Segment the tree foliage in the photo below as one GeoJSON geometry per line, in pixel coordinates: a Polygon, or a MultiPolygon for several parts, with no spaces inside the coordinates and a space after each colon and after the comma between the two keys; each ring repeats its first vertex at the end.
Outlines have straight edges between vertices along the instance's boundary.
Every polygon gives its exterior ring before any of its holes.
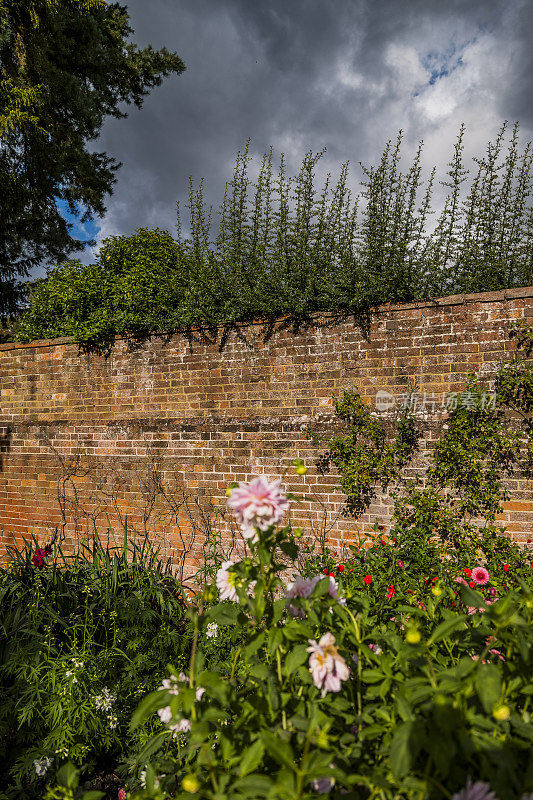
{"type": "Polygon", "coordinates": [[[104,198],[111,190],[119,164],[105,153],[87,147],[97,137],[106,116],[125,117],[124,104],[142,105],[144,96],[168,74],[182,72],[185,67],[178,55],[165,49],[139,48],[128,39],[132,33],[126,7],[101,0],[0,0],[0,191],[2,198],[2,213],[0,217],[0,316],[12,311],[23,288],[13,280],[18,275],[27,275],[30,268],[44,260],[58,263],[80,248],[80,242],[72,236],[71,227],[58,210],[58,201],[62,201],[72,215],[79,215],[82,225],[105,211],[104,198]]]}
{"type": "Polygon", "coordinates": [[[507,124],[503,125],[495,142],[488,145],[486,158],[476,158],[477,170],[465,199],[462,195],[467,172],[462,159],[464,127],[460,129],[445,181],[449,193],[432,232],[428,228],[435,169],[424,187],[421,175],[421,144],[407,173],[400,172],[401,132],[394,147],[388,142],[378,167],[364,168],[363,194],[353,200],[348,185],[348,164],[344,164],[334,186],[329,174],[320,193],[315,186],[315,169],[323,153],[307,153],[297,176],[288,178],[283,154],[277,173],[272,164],[272,149],[265,154],[255,184],[248,175],[249,145],[237,155],[235,170],[220,206],[218,230],[213,231],[212,212],[203,199],[203,183],[188,192],[189,237],[182,236],[181,212],[178,205],[178,235],[175,240],[160,231],[137,230],[132,236],[107,239],[94,265],[61,265],[33,289],[30,308],[20,321],[16,338],[26,341],[45,336],[73,335],[83,348],[109,351],[116,335],[139,340],[162,330],[171,334],[194,326],[209,331],[260,318],[269,322],[285,315],[298,324],[308,321],[314,311],[364,316],[374,306],[389,302],[404,302],[454,293],[495,290],[533,284],[533,210],[530,204],[532,155],[530,143],[520,152],[517,125],[513,127],[504,161],[501,156],[507,124]],[[159,264],[163,246],[165,269],[148,267],[146,242],[157,242],[159,264]],[[92,276],[98,275],[103,288],[97,286],[92,276]],[[123,265],[117,273],[115,258],[123,265]]]}

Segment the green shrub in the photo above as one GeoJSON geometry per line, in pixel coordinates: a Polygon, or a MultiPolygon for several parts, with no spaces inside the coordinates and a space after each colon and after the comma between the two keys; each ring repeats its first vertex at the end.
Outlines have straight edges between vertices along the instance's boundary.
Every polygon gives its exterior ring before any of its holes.
{"type": "Polygon", "coordinates": [[[467,174],[462,158],[465,127],[461,126],[443,184],[449,190],[443,209],[431,232],[427,229],[435,169],[424,188],[421,178],[421,144],[408,171],[400,172],[401,131],[394,147],[388,141],[378,167],[364,168],[363,193],[353,201],[348,186],[348,164],[343,165],[335,187],[329,174],[321,192],[315,187],[315,169],[323,153],[306,153],[297,177],[288,178],[283,155],[276,175],[270,150],[264,155],[256,184],[248,177],[249,145],[237,157],[236,167],[220,207],[218,231],[212,233],[211,210],[205,207],[202,184],[189,192],[189,238],[182,238],[178,206],[178,238],[159,230],[138,229],[133,235],[106,238],[95,263],[85,267],[74,261],[59,266],[30,288],[29,307],[12,328],[17,341],[56,336],[73,336],[83,350],[109,353],[116,335],[131,337],[132,342],[142,341],[154,333],[189,332],[194,326],[210,337],[239,323],[261,318],[268,324],[285,314],[296,326],[309,321],[314,311],[356,316],[364,324],[373,306],[457,293],[494,290],[532,284],[532,209],[528,201],[532,189],[530,144],[520,151],[517,124],[513,128],[505,157],[502,153],[507,126],[505,122],[484,158],[475,159],[476,167],[467,196],[462,196],[467,174]]]}
{"type": "MultiPolygon", "coordinates": [[[[385,601],[372,595],[372,585],[349,595],[324,576],[290,585],[283,578],[287,558],[296,559],[299,551],[289,528],[266,527],[264,515],[255,542],[249,540],[251,556],[218,572],[217,587],[229,591],[228,599],[201,613],[190,613],[197,634],[187,674],[178,680],[178,667],[171,666],[169,681],[144,699],[133,718],[133,728],[151,718],[156,710],[167,720],[168,732],[153,739],[138,763],[138,770],[144,765],[146,789],[131,789],[130,798],[186,798],[193,794],[203,798],[311,798],[328,789],[333,797],[402,799],[412,798],[448,798],[466,785],[468,779],[490,783],[500,800],[512,800],[533,789],[531,750],[533,727],[530,722],[531,670],[533,663],[533,598],[531,572],[510,574],[506,594],[488,604],[480,592],[458,583],[440,585],[437,592],[428,591],[421,606],[400,595],[380,614],[385,601]],[[235,653],[230,673],[206,668],[202,639],[207,627],[215,622],[220,628],[240,626],[246,638],[235,653]],[[320,658],[313,669],[309,648],[321,658],[326,670],[320,671],[320,658]]],[[[373,565],[384,564],[389,555],[379,555],[373,565]]],[[[501,573],[497,578],[498,590],[503,589],[501,573]]]]}
{"type": "Polygon", "coordinates": [[[91,549],[85,547],[70,557],[55,546],[48,556],[42,550],[31,556],[37,542],[28,543],[23,551],[10,550],[11,566],[0,571],[0,684],[2,695],[0,728],[3,756],[0,760],[0,796],[5,798],[42,797],[43,777],[38,775],[49,764],[48,779],[66,759],[87,766],[99,786],[117,783],[116,769],[120,760],[141,744],[154,728],[150,725],[134,739],[128,733],[128,721],[140,697],[155,686],[168,661],[179,664],[188,662],[191,638],[184,614],[184,602],[181,586],[146,543],[126,545],[117,553],[95,540],[91,549]]]}

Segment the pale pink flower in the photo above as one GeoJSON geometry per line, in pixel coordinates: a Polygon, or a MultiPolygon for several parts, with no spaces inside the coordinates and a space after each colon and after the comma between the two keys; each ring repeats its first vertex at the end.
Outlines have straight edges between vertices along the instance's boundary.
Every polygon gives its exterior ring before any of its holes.
{"type": "Polygon", "coordinates": [[[330,633],[325,633],[318,643],[314,640],[309,640],[310,647],[306,648],[310,654],[309,667],[315,686],[321,690],[324,697],[328,691],[337,692],[341,690],[341,682],[348,679],[349,672],[345,661],[339,653],[335,645],[335,637],[330,633]]]}
{"type": "Polygon", "coordinates": [[[244,537],[257,542],[256,528],[262,531],[266,530],[272,525],[277,524],[289,509],[289,504],[281,489],[281,480],[276,480],[270,483],[265,475],[253,479],[249,484],[241,482],[237,488],[233,489],[229,498],[228,503],[241,527],[244,537]]]}
{"type": "Polygon", "coordinates": [[[452,800],[497,800],[495,793],[491,789],[489,784],[479,781],[474,784],[472,783],[470,778],[468,778],[466,787],[459,792],[453,795],[452,800]]]}
{"type": "Polygon", "coordinates": [[[235,602],[239,601],[238,595],[235,586],[237,575],[229,570],[235,564],[231,561],[224,561],[217,573],[216,580],[216,585],[220,592],[220,599],[235,602]]]}
{"type": "Polygon", "coordinates": [[[472,579],[476,584],[481,585],[485,585],[490,580],[490,576],[488,571],[483,567],[477,566],[472,571],[472,579]]]}
{"type": "Polygon", "coordinates": [[[289,582],[286,587],[286,597],[290,599],[298,597],[308,598],[312,592],[317,582],[316,578],[305,578],[300,575],[296,575],[293,581],[289,582]]]}
{"type": "Polygon", "coordinates": [[[455,576],[453,579],[455,582],[460,583],[466,586],[468,585],[466,580],[463,577],[459,576],[455,576]]]}
{"type": "Polygon", "coordinates": [[[166,707],[158,709],[157,713],[161,721],[166,724],[171,720],[172,716],[172,712],[170,706],[166,706],[166,707]]]}
{"type": "Polygon", "coordinates": [[[288,601],[286,605],[287,610],[292,616],[296,617],[305,618],[306,615],[304,610],[290,603],[289,600],[295,598],[308,598],[312,592],[317,582],[317,578],[305,578],[300,575],[296,575],[293,581],[288,583],[286,587],[286,596],[288,601]]]}
{"type": "Polygon", "coordinates": [[[172,730],[176,732],[185,733],[190,731],[192,726],[190,720],[183,718],[177,723],[169,726],[170,730],[172,730]]]}

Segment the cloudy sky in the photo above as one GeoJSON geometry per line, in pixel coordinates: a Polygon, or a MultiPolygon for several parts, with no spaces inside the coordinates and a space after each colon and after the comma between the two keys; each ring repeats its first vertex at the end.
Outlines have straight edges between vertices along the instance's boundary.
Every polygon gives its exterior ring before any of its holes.
{"type": "MultiPolygon", "coordinates": [[[[269,145],[286,155],[289,171],[296,172],[306,151],[327,148],[317,178],[329,171],[335,176],[342,162],[351,161],[351,185],[357,192],[362,175],[359,164],[376,164],[387,140],[403,129],[406,163],[424,139],[424,164],[446,168],[461,121],[466,124],[465,159],[481,154],[504,120],[520,123],[522,145],[533,136],[533,0],[273,0],[125,0],[130,13],[136,43],[176,50],[188,67],[182,76],[169,78],[148,96],[141,111],[131,108],[127,119],[107,121],[94,148],[108,152],[123,163],[106,215],[93,229],[99,241],[107,235],[132,233],[139,225],[175,229],[175,201],[186,202],[189,176],[197,182],[204,176],[208,201],[216,207],[221,200],[225,181],[230,179],[237,151],[250,136],[254,164],[269,145]]],[[[86,262],[93,256],[88,247],[81,257],[86,262]]]]}

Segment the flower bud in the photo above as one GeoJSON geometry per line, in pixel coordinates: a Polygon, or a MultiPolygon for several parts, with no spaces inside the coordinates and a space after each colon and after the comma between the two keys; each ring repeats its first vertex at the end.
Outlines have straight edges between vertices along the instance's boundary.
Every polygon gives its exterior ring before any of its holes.
{"type": "Polygon", "coordinates": [[[305,475],[308,470],[308,469],[305,465],[301,464],[296,467],[296,473],[299,475],[305,475]]]}
{"type": "Polygon", "coordinates": [[[196,776],[192,774],[189,774],[184,777],[181,784],[184,791],[191,793],[195,793],[200,789],[200,784],[196,776]]]}
{"type": "Polygon", "coordinates": [[[303,530],[299,527],[298,527],[293,530],[293,535],[295,539],[298,539],[302,537],[303,535],[303,530]]]}
{"type": "Polygon", "coordinates": [[[509,719],[510,715],[510,708],[506,705],[502,705],[495,707],[492,713],[494,718],[498,721],[505,721],[509,719]]]}
{"type": "Polygon", "coordinates": [[[421,639],[421,634],[416,628],[412,628],[407,631],[405,638],[406,642],[410,644],[415,645],[419,643],[421,639]]]}
{"type": "Polygon", "coordinates": [[[442,595],[442,589],[437,586],[433,586],[431,590],[433,595],[438,598],[439,597],[442,595]]]}

